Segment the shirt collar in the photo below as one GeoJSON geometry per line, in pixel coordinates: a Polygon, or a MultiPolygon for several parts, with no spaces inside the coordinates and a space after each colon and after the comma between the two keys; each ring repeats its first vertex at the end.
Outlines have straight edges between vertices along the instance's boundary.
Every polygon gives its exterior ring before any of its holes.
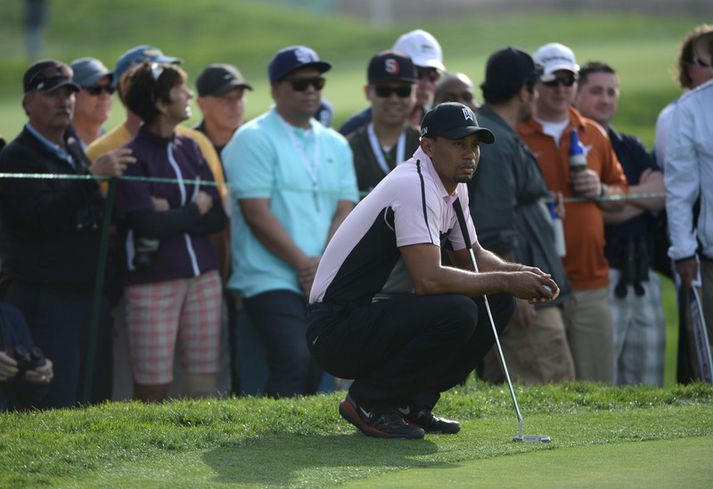
{"type": "Polygon", "coordinates": [[[71,166],[75,167],[76,165],[74,160],[69,152],[65,148],[61,146],[56,144],[44,136],[38,131],[28,122],[25,125],[26,129],[47,148],[47,149],[58,157],[68,162],[71,166]]]}
{"type": "Polygon", "coordinates": [[[413,155],[414,160],[420,161],[423,172],[427,174],[430,179],[434,182],[441,198],[451,203],[457,196],[458,187],[462,184],[458,184],[455,191],[451,194],[448,193],[443,184],[429,156],[424,152],[420,146],[413,155]]]}

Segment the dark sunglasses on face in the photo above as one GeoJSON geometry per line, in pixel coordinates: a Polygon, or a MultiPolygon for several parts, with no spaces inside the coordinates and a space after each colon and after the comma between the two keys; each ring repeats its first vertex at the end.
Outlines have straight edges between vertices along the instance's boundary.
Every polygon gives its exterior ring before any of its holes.
{"type": "Polygon", "coordinates": [[[296,78],[287,80],[290,84],[293,90],[298,92],[302,92],[306,90],[311,85],[316,91],[320,91],[325,87],[326,79],[320,76],[316,77],[304,78],[296,78]]]}
{"type": "Polygon", "coordinates": [[[412,86],[400,86],[396,87],[384,86],[378,86],[378,85],[373,87],[376,95],[381,98],[385,98],[389,97],[394,93],[400,98],[405,98],[410,96],[412,91],[412,86]]]}
{"type": "Polygon", "coordinates": [[[90,95],[95,96],[100,96],[104,91],[110,95],[114,94],[115,88],[110,85],[96,85],[91,87],[83,87],[90,95]]]}
{"type": "Polygon", "coordinates": [[[438,81],[440,77],[440,74],[437,69],[433,68],[429,68],[417,67],[417,75],[418,79],[423,79],[427,78],[429,81],[434,82],[438,81]]]}
{"type": "Polygon", "coordinates": [[[577,80],[574,75],[566,75],[568,76],[557,77],[551,81],[542,82],[542,84],[548,87],[555,87],[561,84],[562,86],[569,87],[573,86],[577,80]]]}

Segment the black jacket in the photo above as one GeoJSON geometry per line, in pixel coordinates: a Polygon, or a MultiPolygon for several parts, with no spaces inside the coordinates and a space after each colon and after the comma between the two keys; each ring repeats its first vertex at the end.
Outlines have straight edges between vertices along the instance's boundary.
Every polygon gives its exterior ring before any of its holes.
{"type": "MultiPolygon", "coordinates": [[[[9,275],[10,279],[32,285],[47,286],[67,291],[90,292],[94,283],[97,265],[104,201],[98,185],[94,180],[46,179],[30,179],[2,178],[0,182],[0,222],[4,242],[3,271],[9,275]]],[[[74,174],[88,174],[88,162],[79,148],[72,152],[77,168],[53,153],[25,127],[20,135],[0,152],[0,172],[17,173],[74,174]]]]}
{"type": "Polygon", "coordinates": [[[555,249],[553,231],[546,210],[539,201],[549,195],[544,179],[532,153],[519,136],[504,120],[486,105],[478,110],[477,115],[480,125],[488,128],[495,134],[496,142],[491,145],[481,145],[481,159],[475,175],[469,184],[470,208],[480,243],[483,247],[500,255],[510,256],[514,261],[531,266],[535,266],[550,274],[560,288],[560,295],[555,302],[559,304],[570,297],[572,290],[564,270],[562,262],[555,249]]]}

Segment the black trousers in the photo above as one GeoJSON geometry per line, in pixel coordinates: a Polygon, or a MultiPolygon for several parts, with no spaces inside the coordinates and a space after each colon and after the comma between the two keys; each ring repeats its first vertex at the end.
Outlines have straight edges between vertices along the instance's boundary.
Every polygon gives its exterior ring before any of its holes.
{"type": "MultiPolygon", "coordinates": [[[[386,301],[331,311],[315,307],[309,315],[307,340],[314,357],[327,372],[342,378],[355,379],[350,388],[350,393],[355,402],[366,407],[384,410],[410,404],[431,409],[439,399],[441,393],[464,381],[493,345],[494,338],[482,297],[474,299],[460,295],[425,295],[406,294],[396,296],[386,301]]],[[[515,305],[514,298],[507,294],[493,294],[488,298],[498,332],[502,331],[512,315],[515,305]]]]}
{"type": "MultiPolygon", "coordinates": [[[[11,283],[7,293],[7,301],[13,304],[21,310],[26,319],[35,344],[41,348],[47,358],[51,359],[53,363],[54,377],[50,383],[47,395],[34,404],[36,408],[60,408],[76,406],[83,402],[89,346],[92,303],[92,295],[76,294],[47,288],[16,283],[11,283]]],[[[111,398],[112,384],[112,322],[110,309],[106,300],[102,302],[101,312],[94,360],[90,404],[98,403],[111,398]]]]}

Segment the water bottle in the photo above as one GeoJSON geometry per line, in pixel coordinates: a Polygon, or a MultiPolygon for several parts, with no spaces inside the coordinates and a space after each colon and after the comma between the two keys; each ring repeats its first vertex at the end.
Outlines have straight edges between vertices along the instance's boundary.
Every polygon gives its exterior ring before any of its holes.
{"type": "Polygon", "coordinates": [[[549,202],[547,206],[550,216],[551,223],[553,230],[553,234],[555,249],[559,257],[564,257],[566,254],[566,247],[563,226],[562,220],[560,218],[555,209],[557,205],[553,202],[549,202]]]}
{"type": "Polygon", "coordinates": [[[570,178],[577,173],[586,169],[587,165],[584,148],[579,139],[577,131],[573,129],[570,133],[569,160],[570,178]]]}

